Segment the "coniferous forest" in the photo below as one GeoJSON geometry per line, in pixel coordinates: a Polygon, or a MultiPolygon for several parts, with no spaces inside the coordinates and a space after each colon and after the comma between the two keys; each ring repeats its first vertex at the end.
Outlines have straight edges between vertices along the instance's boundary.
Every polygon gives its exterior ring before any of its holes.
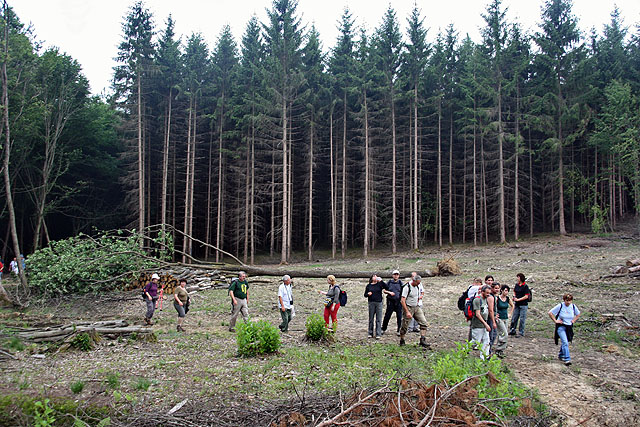
{"type": "Polygon", "coordinates": [[[539,233],[605,232],[616,229],[617,223],[640,212],[640,26],[626,24],[617,9],[589,34],[580,33],[570,0],[545,0],[536,31],[529,33],[506,19],[505,6],[498,0],[487,2],[481,41],[473,41],[451,25],[435,35],[437,26],[418,7],[408,16],[398,16],[390,6],[372,31],[358,27],[357,11],[344,10],[339,19],[339,38],[326,47],[314,26],[302,21],[295,0],[273,0],[264,23],[251,18],[240,41],[224,26],[215,42],[195,33],[182,38],[175,34],[173,18],[152,16],[143,3],[133,3],[124,19],[113,76],[113,89],[109,97],[92,97],[80,63],[56,49],[45,50],[7,4],[2,18],[2,193],[0,221],[3,260],[18,250],[28,254],[54,240],[102,229],[170,230],[178,249],[200,259],[219,260],[219,253],[202,242],[234,254],[248,264],[264,254],[286,263],[294,253],[312,259],[316,250],[330,250],[333,257],[345,256],[347,251],[400,250],[455,243],[504,242],[539,233]]]}

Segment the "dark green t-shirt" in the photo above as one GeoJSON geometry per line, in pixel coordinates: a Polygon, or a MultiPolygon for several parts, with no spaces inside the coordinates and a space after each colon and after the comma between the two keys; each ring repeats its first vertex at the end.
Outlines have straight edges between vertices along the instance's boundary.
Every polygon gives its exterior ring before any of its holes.
{"type": "Polygon", "coordinates": [[[237,280],[233,280],[229,288],[229,291],[233,291],[235,298],[242,299],[246,299],[249,286],[246,279],[243,281],[237,280]]]}
{"type": "Polygon", "coordinates": [[[497,302],[497,312],[500,319],[504,319],[504,320],[508,319],[509,300],[508,296],[505,301],[501,301],[500,297],[496,296],[497,302]]]}
{"type": "MultiPolygon", "coordinates": [[[[482,317],[486,322],[488,318],[488,304],[486,299],[479,297],[475,297],[472,302],[472,306],[474,313],[479,310],[482,317]]],[[[475,315],[471,321],[471,328],[483,328],[485,327],[481,320],[478,319],[475,315]]]]}

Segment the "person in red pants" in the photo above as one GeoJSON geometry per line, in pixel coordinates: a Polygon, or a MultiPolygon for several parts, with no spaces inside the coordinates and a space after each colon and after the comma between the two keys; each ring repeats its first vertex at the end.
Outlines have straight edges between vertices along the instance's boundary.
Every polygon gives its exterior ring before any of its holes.
{"type": "Polygon", "coordinates": [[[340,306],[339,297],[340,299],[340,288],[337,283],[334,275],[330,275],[326,277],[329,285],[328,291],[318,291],[319,294],[326,296],[325,300],[324,317],[326,328],[331,330],[335,333],[337,330],[337,313],[340,306]],[[329,322],[330,318],[333,321],[330,329],[329,322]]]}

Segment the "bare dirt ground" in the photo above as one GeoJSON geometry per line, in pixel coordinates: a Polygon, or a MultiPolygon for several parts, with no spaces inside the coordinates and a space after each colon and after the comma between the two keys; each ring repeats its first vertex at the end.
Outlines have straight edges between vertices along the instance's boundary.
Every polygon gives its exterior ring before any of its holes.
{"type": "MultiPolygon", "coordinates": [[[[304,349],[304,320],[309,314],[322,312],[321,299],[314,290],[325,289],[325,280],[296,278],[295,269],[314,268],[331,271],[372,271],[388,277],[392,269],[426,271],[442,258],[454,256],[463,271],[462,276],[425,278],[425,310],[429,323],[428,339],[435,350],[448,350],[466,339],[468,328],[463,316],[456,306],[457,298],[473,278],[492,274],[498,282],[514,285],[516,272],[524,272],[533,291],[525,338],[510,339],[505,362],[525,385],[538,391],[542,400],[559,415],[562,425],[601,426],[640,425],[640,378],[637,368],[640,354],[640,280],[630,278],[600,279],[615,265],[623,264],[627,259],[640,257],[640,246],[637,237],[629,238],[631,232],[602,237],[575,235],[569,237],[541,236],[513,244],[481,246],[459,246],[449,249],[430,249],[362,260],[355,254],[346,260],[333,261],[320,258],[317,262],[292,264],[288,269],[294,280],[294,297],[297,315],[288,334],[282,336],[284,353],[291,356],[304,349]],[[571,350],[574,365],[566,367],[557,360],[557,348],[553,342],[553,326],[546,313],[570,291],[582,313],[571,350]]],[[[186,335],[175,332],[175,312],[169,299],[155,317],[158,342],[152,343],[129,340],[104,341],[92,352],[45,353],[41,359],[32,356],[41,349],[33,348],[17,353],[18,359],[4,361],[0,378],[0,393],[40,393],[62,396],[98,405],[112,402],[114,398],[104,380],[109,373],[119,372],[120,394],[138,408],[166,411],[185,398],[194,404],[242,395],[244,399],[264,399],[293,395],[291,386],[275,379],[284,375],[291,382],[303,374],[297,366],[267,358],[248,360],[236,357],[235,335],[227,331],[230,305],[224,289],[196,293],[185,325],[186,335]],[[71,393],[69,385],[76,381],[85,381],[85,389],[78,396],[71,393]],[[142,376],[152,381],[151,388],[143,391],[136,386],[142,376]]],[[[141,324],[145,309],[141,299],[123,300],[123,296],[138,296],[133,293],[103,294],[97,297],[65,298],[32,307],[26,317],[6,310],[0,311],[0,322],[29,324],[34,318],[59,323],[81,320],[125,319],[131,323],[141,324]]],[[[366,301],[362,296],[366,280],[345,280],[342,287],[349,292],[349,304],[339,310],[339,330],[334,348],[380,346],[392,357],[401,357],[406,352],[416,351],[417,334],[408,334],[408,347],[398,347],[396,334],[385,334],[379,342],[368,339],[366,301]]],[[[276,278],[249,278],[268,279],[269,283],[255,283],[250,289],[249,310],[254,319],[265,319],[277,326],[280,320],[276,307],[277,282],[276,278]]],[[[331,387],[318,379],[318,387],[331,387]]],[[[331,347],[327,347],[327,357],[331,357],[331,347]]]]}

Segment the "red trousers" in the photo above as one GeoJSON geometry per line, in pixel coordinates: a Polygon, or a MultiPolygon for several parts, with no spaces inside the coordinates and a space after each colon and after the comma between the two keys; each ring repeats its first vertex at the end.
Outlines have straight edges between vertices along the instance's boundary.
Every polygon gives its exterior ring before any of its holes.
{"type": "Polygon", "coordinates": [[[326,325],[329,325],[329,319],[331,318],[333,322],[337,322],[337,313],[340,306],[339,304],[334,304],[329,306],[325,306],[324,313],[324,318],[326,325]],[[333,307],[333,309],[330,308],[333,307]]]}

